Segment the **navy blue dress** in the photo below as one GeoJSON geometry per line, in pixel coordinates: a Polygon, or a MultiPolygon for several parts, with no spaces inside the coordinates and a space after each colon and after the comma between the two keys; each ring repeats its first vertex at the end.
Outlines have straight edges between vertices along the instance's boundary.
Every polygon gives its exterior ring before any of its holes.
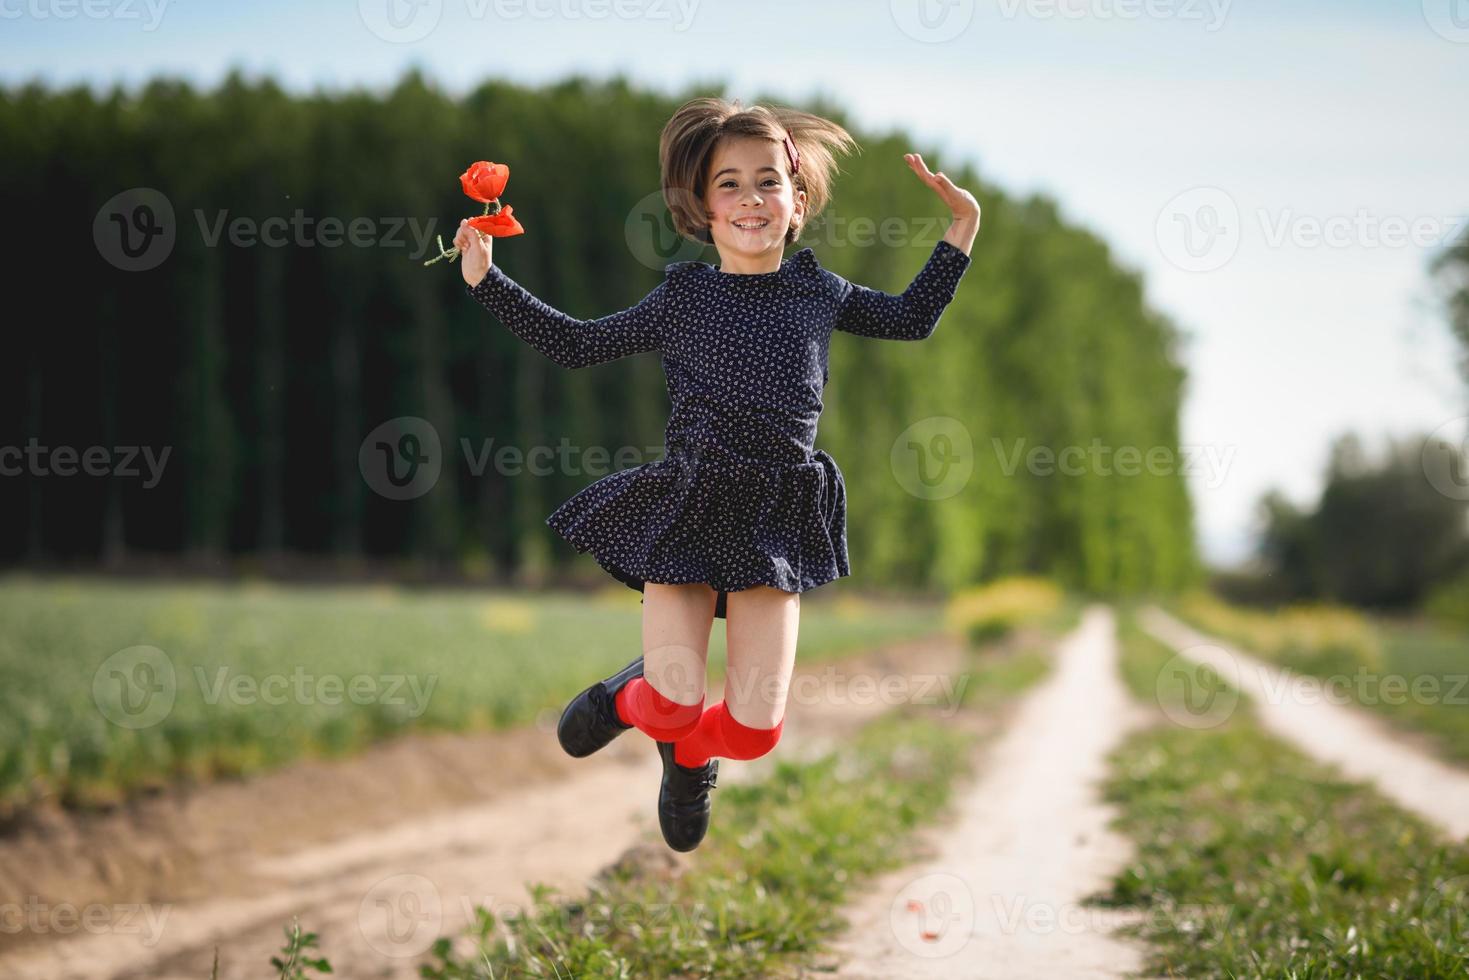
{"type": "Polygon", "coordinates": [[[941,239],[920,272],[900,296],[853,284],[821,266],[809,246],[785,258],[776,272],[731,274],[703,261],[667,264],[664,280],[632,308],[600,318],[580,321],[540,301],[493,264],[480,284],[466,289],[513,333],[563,367],[578,368],[653,350],[660,353],[671,405],[663,459],[613,472],[572,496],[545,521],[581,553],[589,551],[609,574],[640,592],[646,583],[707,583],[719,593],[715,616],[726,617],[727,593],[765,584],[797,594],[850,574],[846,534],[846,491],[842,473],[828,452],[813,449],[828,371],[828,346],[833,329],[876,339],[921,340],[931,335],[972,259],[960,249],[941,239]]]}

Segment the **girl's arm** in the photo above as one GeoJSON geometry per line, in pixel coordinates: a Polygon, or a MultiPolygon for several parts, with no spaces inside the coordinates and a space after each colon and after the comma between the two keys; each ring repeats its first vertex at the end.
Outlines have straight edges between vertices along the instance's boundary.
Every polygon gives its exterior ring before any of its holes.
{"type": "Polygon", "coordinates": [[[666,308],[668,281],[662,282],[633,307],[601,318],[580,320],[561,312],[536,297],[492,264],[481,281],[468,289],[469,294],[488,309],[513,333],[562,367],[577,368],[606,362],[641,352],[659,349],[666,308]]]}
{"type": "Polygon", "coordinates": [[[661,283],[634,307],[597,319],[579,320],[551,307],[520,286],[492,262],[492,239],[472,229],[462,220],[454,241],[461,254],[461,269],[470,295],[492,312],[509,330],[561,366],[573,368],[602,363],[644,351],[659,349],[667,305],[668,281],[661,283]]]}
{"type": "Polygon", "coordinates": [[[945,308],[952,300],[961,277],[972,261],[970,256],[946,239],[940,239],[924,267],[900,296],[854,284],[839,307],[834,328],[848,333],[881,339],[922,340],[932,335],[945,308]]]}
{"type": "Polygon", "coordinates": [[[897,296],[853,284],[839,307],[835,329],[859,335],[888,339],[913,340],[925,339],[932,334],[945,307],[951,302],[960,279],[971,262],[969,253],[980,224],[980,208],[972,194],[952,183],[943,172],[930,173],[920,154],[911,153],[904,156],[910,167],[951,209],[953,221],[924,267],[903,294],[897,296]]]}

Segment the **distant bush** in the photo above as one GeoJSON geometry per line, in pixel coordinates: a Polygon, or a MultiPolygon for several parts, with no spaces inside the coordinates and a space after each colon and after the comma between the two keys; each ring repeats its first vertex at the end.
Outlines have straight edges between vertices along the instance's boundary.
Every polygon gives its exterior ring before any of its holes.
{"type": "Polygon", "coordinates": [[[1063,591],[1047,578],[1028,576],[1015,576],[996,580],[990,583],[961,590],[952,595],[946,607],[946,626],[963,634],[972,643],[977,644],[1004,636],[1017,626],[1052,613],[1058,609],[1063,599],[1063,591]]]}
{"type": "Polygon", "coordinates": [[[1179,611],[1203,628],[1296,671],[1313,675],[1350,674],[1360,668],[1377,670],[1382,662],[1381,640],[1370,619],[1349,607],[1317,603],[1290,604],[1269,612],[1259,612],[1232,606],[1206,593],[1192,593],[1180,602],[1179,611]]]}
{"type": "Polygon", "coordinates": [[[1422,608],[1424,613],[1441,624],[1452,627],[1469,628],[1469,572],[1437,586],[1426,598],[1422,608]]]}

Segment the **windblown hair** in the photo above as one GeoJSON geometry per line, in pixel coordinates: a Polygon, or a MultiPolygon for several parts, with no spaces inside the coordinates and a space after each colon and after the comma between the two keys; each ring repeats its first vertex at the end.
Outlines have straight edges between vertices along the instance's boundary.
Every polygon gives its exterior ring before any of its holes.
{"type": "Polygon", "coordinates": [[[806,191],[805,216],[800,226],[793,223],[784,236],[788,245],[798,240],[803,226],[820,213],[830,200],[838,152],[848,152],[857,147],[855,139],[841,126],[825,118],[787,107],[755,105],[744,109],[739,101],[711,97],[692,100],[680,107],[665,126],[660,137],[660,161],[663,196],[678,234],[705,244],[712,242],[704,197],[709,168],[721,138],[765,138],[781,144],[788,132],[796,146],[800,167],[793,179],[785,167],[794,189],[806,191]]]}

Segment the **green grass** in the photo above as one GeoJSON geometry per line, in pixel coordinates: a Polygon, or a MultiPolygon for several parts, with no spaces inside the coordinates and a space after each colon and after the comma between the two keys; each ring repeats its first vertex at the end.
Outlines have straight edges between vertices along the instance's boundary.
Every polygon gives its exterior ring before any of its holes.
{"type": "Polygon", "coordinates": [[[1404,623],[1382,623],[1380,629],[1382,634],[1385,675],[1402,678],[1401,690],[1381,684],[1364,688],[1369,696],[1361,700],[1393,723],[1428,734],[1445,756],[1462,763],[1469,763],[1469,634],[1424,624],[1404,623]]]}
{"type": "MultiPolygon", "coordinates": [[[[1465,977],[1469,959],[1469,848],[1444,844],[1428,825],[1395,807],[1368,787],[1352,783],[1261,731],[1247,699],[1226,720],[1212,727],[1184,727],[1165,722],[1132,736],[1115,753],[1106,795],[1122,808],[1120,827],[1138,843],[1138,857],[1115,881],[1101,903],[1142,907],[1147,913],[1140,925],[1127,928],[1155,944],[1147,969],[1151,974],[1202,977],[1465,977]]],[[[1180,702],[1183,678],[1171,667],[1172,651],[1141,631],[1129,613],[1120,617],[1124,677],[1138,698],[1153,703],[1180,702]]]]}
{"type": "MultiPolygon", "coordinates": [[[[418,591],[398,588],[191,584],[169,585],[15,576],[0,584],[0,762],[0,815],[54,795],[70,805],[105,803],[179,779],[207,779],[262,771],[306,755],[342,755],[404,731],[495,729],[532,722],[540,710],[559,706],[582,687],[627,662],[642,647],[640,594],[619,584],[596,597],[481,591],[418,591]]],[[[934,632],[938,610],[907,604],[868,605],[842,596],[840,601],[806,603],[802,608],[801,657],[803,664],[856,653],[887,641],[934,632]]],[[[717,620],[709,646],[712,683],[722,677],[724,630],[717,620]]]]}

